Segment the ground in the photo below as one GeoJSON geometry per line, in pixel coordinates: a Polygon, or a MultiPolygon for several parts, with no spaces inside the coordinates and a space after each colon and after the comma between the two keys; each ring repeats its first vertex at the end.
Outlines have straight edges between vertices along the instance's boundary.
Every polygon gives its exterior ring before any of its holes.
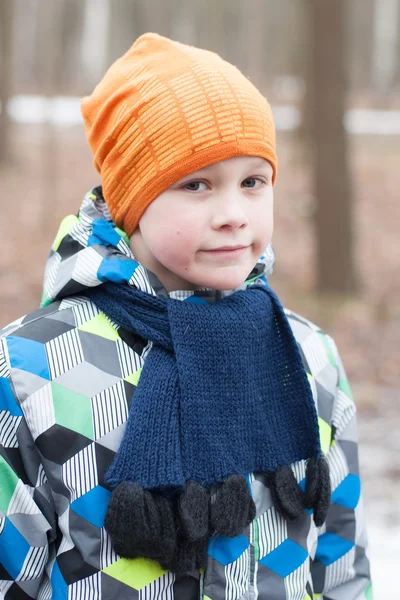
{"type": "MultiPolygon", "coordinates": [[[[275,272],[270,281],[287,307],[314,321],[334,337],[348,374],[359,412],[360,457],[371,543],[372,564],[376,581],[376,600],[382,599],[395,589],[395,565],[400,561],[400,508],[396,500],[400,494],[400,467],[396,459],[400,450],[400,414],[398,407],[400,384],[400,246],[399,241],[400,205],[397,194],[400,188],[399,143],[397,136],[353,136],[349,139],[354,200],[354,231],[356,263],[359,275],[360,291],[356,297],[321,297],[313,292],[315,247],[312,231],[312,214],[314,206],[309,175],[302,159],[301,145],[293,142],[293,134],[282,133],[278,139],[279,176],[275,197],[275,232],[273,240],[277,258],[275,272]]],[[[83,133],[83,127],[67,127],[54,130],[36,125],[13,125],[12,162],[0,166],[1,191],[0,204],[1,211],[0,234],[2,249],[0,256],[0,326],[37,307],[40,299],[44,264],[61,218],[78,210],[83,195],[91,186],[99,183],[83,133]]]]}

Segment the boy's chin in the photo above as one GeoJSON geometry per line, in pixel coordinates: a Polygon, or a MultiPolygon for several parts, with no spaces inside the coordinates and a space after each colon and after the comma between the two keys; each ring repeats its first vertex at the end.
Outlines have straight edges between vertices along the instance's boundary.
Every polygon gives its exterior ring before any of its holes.
{"type": "Polygon", "coordinates": [[[221,291],[235,289],[243,284],[251,271],[251,269],[236,268],[232,267],[232,269],[228,269],[228,273],[224,273],[224,269],[216,269],[215,272],[209,272],[202,277],[197,279],[196,284],[200,287],[205,287],[221,291]]]}

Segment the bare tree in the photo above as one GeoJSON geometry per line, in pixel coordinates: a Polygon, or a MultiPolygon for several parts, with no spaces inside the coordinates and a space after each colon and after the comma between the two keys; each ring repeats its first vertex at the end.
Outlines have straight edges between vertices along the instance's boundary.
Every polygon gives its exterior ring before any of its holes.
{"type": "Polygon", "coordinates": [[[244,11],[242,7],[242,19],[239,23],[239,31],[241,30],[244,38],[242,48],[245,62],[244,67],[246,74],[251,80],[255,84],[259,86],[263,83],[264,75],[262,65],[265,54],[265,39],[267,24],[268,6],[265,0],[251,0],[244,11]]]}
{"type": "Polygon", "coordinates": [[[203,0],[191,0],[189,4],[186,0],[169,0],[171,7],[171,37],[184,43],[197,46],[200,42],[201,16],[202,11],[204,12],[203,0]]]}
{"type": "Polygon", "coordinates": [[[83,89],[87,94],[102,76],[108,62],[109,36],[111,27],[110,22],[110,0],[85,0],[84,4],[80,3],[83,9],[82,34],[80,41],[79,49],[82,65],[81,71],[84,82],[83,89]],[[96,44],[92,42],[98,38],[102,43],[96,44]]]}
{"type": "Polygon", "coordinates": [[[142,9],[145,17],[146,31],[153,31],[161,35],[169,37],[171,36],[172,22],[173,17],[172,4],[170,0],[166,1],[154,0],[146,0],[142,5],[142,9]]]}
{"type": "Polygon", "coordinates": [[[11,94],[12,76],[12,36],[13,14],[13,0],[0,0],[0,58],[1,62],[0,73],[0,99],[2,109],[0,115],[0,161],[5,161],[10,159],[10,121],[7,112],[7,105],[11,94]]]}
{"type": "Polygon", "coordinates": [[[399,45],[397,37],[398,31],[398,24],[400,17],[400,5],[399,0],[375,0],[374,13],[372,76],[372,81],[374,89],[381,97],[386,96],[390,93],[394,84],[399,50],[399,45]]]}
{"type": "Polygon", "coordinates": [[[312,129],[315,153],[314,160],[314,175],[315,193],[317,200],[316,225],[317,243],[317,282],[319,290],[325,292],[355,292],[356,282],[352,248],[353,233],[352,222],[352,199],[349,170],[347,140],[343,124],[346,89],[345,74],[345,0],[312,0],[312,34],[313,46],[312,59],[313,83],[311,96],[313,125],[312,129]]]}
{"type": "MultiPolygon", "coordinates": [[[[83,83],[80,78],[83,68],[77,70],[76,65],[82,61],[82,45],[81,41],[83,37],[85,18],[85,10],[87,5],[81,0],[63,0],[61,3],[59,16],[60,22],[58,35],[60,48],[62,48],[61,63],[56,73],[56,79],[54,84],[59,93],[67,94],[83,83]]],[[[102,45],[96,46],[97,51],[97,55],[101,55],[101,51],[102,45]]],[[[95,66],[95,59],[93,59],[93,69],[95,66]]],[[[101,12],[101,5],[98,11],[101,12]]],[[[101,4],[101,0],[97,3],[101,4]]]]}
{"type": "Polygon", "coordinates": [[[146,31],[146,25],[144,11],[145,9],[143,0],[111,0],[109,3],[109,18],[107,63],[110,64],[128,50],[138,36],[146,31]]]}
{"type": "Polygon", "coordinates": [[[374,20],[374,6],[375,0],[353,0],[346,4],[348,36],[348,58],[347,60],[349,77],[351,81],[351,92],[364,95],[370,91],[371,87],[371,69],[373,49],[372,39],[375,25],[374,20]]]}
{"type": "Polygon", "coordinates": [[[39,23],[37,46],[40,68],[40,85],[42,96],[46,98],[45,121],[43,125],[42,165],[43,171],[41,203],[36,213],[37,222],[45,226],[51,219],[51,211],[57,192],[57,185],[58,151],[57,140],[52,119],[52,111],[51,102],[55,95],[57,88],[56,84],[58,76],[58,66],[61,62],[62,50],[60,42],[62,3],[56,2],[49,3],[44,0],[40,0],[38,13],[39,23]]]}
{"type": "Polygon", "coordinates": [[[201,10],[199,24],[200,22],[200,43],[208,49],[218,53],[225,57],[225,30],[224,26],[225,4],[225,0],[221,0],[217,2],[214,0],[203,0],[201,10]]]}

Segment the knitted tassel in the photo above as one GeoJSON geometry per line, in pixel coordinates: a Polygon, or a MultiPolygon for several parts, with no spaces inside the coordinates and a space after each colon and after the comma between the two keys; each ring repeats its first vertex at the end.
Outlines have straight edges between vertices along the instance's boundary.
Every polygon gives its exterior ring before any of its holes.
{"type": "Polygon", "coordinates": [[[145,557],[160,561],[171,561],[177,550],[176,523],[170,499],[158,494],[154,494],[144,489],[137,483],[133,484],[122,481],[112,493],[105,518],[105,528],[109,534],[114,548],[118,554],[127,558],[145,557]]]}
{"type": "Polygon", "coordinates": [[[137,483],[122,482],[112,493],[105,519],[105,527],[110,536],[115,551],[121,556],[128,558],[144,557],[159,561],[162,568],[181,575],[206,566],[209,531],[210,496],[208,491],[196,481],[189,481],[176,501],[177,492],[167,497],[158,492],[152,492],[144,489],[137,483]]]}
{"type": "Polygon", "coordinates": [[[211,506],[211,525],[213,530],[222,535],[229,537],[234,537],[240,535],[248,524],[255,518],[256,508],[253,500],[250,494],[249,486],[246,480],[243,476],[235,474],[228,477],[217,491],[215,501],[211,506]]]}
{"type": "Polygon", "coordinates": [[[208,537],[209,527],[209,507],[210,499],[209,494],[205,488],[197,482],[193,481],[188,481],[179,499],[179,515],[182,528],[185,536],[189,542],[198,542],[208,537]]]}
{"type": "MultiPolygon", "coordinates": [[[[112,493],[105,519],[105,527],[109,534],[115,550],[119,555],[129,558],[143,557],[157,560],[163,568],[181,575],[206,567],[208,539],[214,533],[230,537],[239,536],[248,524],[255,518],[256,508],[245,477],[236,474],[228,477],[216,491],[215,500],[212,504],[210,490],[195,481],[189,481],[182,490],[172,492],[168,497],[159,492],[152,492],[135,483],[122,482],[112,493]]],[[[307,462],[305,493],[301,489],[290,466],[281,466],[274,472],[267,475],[272,498],[277,511],[287,520],[292,521],[300,516],[306,508],[313,509],[315,525],[320,526],[325,521],[330,502],[331,490],[328,463],[324,456],[319,459],[311,459],[307,462]]]]}
{"type": "Polygon", "coordinates": [[[328,460],[323,456],[318,459],[309,459],[307,463],[306,474],[305,501],[305,507],[314,510],[314,522],[319,528],[325,521],[330,504],[331,494],[331,486],[328,460]]]}
{"type": "Polygon", "coordinates": [[[305,498],[305,507],[309,509],[313,508],[317,501],[318,495],[318,487],[319,461],[313,458],[312,458],[307,461],[305,491],[306,489],[305,498]]]}
{"type": "Polygon", "coordinates": [[[161,560],[160,565],[165,569],[173,572],[177,575],[185,575],[197,569],[205,568],[207,563],[208,537],[198,542],[189,542],[184,538],[180,538],[178,542],[177,550],[172,560],[166,561],[161,560]]]}
{"type": "Polygon", "coordinates": [[[292,521],[300,516],[304,510],[304,494],[300,488],[292,470],[290,466],[285,465],[278,468],[275,472],[268,475],[267,477],[269,484],[271,494],[276,510],[280,513],[282,517],[289,521],[292,521]]]}
{"type": "Polygon", "coordinates": [[[274,504],[278,512],[287,520],[291,521],[296,519],[303,513],[304,509],[313,509],[313,518],[316,526],[320,526],[325,522],[330,503],[331,493],[331,488],[329,470],[329,465],[325,457],[323,456],[318,459],[313,458],[308,460],[306,470],[306,475],[305,492],[302,491],[297,482],[293,472],[290,466],[285,466],[279,467],[274,473],[267,475],[271,494],[274,504]]]}

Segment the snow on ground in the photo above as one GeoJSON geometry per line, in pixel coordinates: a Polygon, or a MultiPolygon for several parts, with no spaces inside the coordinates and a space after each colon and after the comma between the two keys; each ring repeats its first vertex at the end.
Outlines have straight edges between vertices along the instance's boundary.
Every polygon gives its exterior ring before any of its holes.
{"type": "Polygon", "coordinates": [[[400,466],[398,459],[400,448],[400,412],[398,408],[398,394],[387,389],[378,407],[372,413],[359,411],[360,467],[365,504],[369,545],[369,551],[374,589],[374,600],[398,600],[400,596],[400,466]]]}
{"type": "Polygon", "coordinates": [[[384,524],[373,523],[371,517],[368,521],[368,533],[370,549],[369,556],[370,555],[372,576],[374,591],[374,600],[387,600],[391,599],[396,600],[400,597],[399,581],[400,567],[400,527],[390,528],[384,524]]]}

